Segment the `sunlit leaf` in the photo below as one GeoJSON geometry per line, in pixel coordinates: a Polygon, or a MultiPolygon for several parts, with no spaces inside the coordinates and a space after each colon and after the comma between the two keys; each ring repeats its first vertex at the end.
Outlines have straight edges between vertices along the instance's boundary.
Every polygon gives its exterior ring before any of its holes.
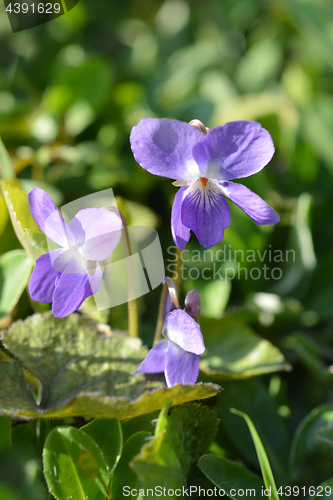
{"type": "Polygon", "coordinates": [[[8,221],[8,212],[4,196],[3,195],[1,191],[0,193],[0,237],[2,236],[3,232],[4,231],[8,221]]]}
{"type": "Polygon", "coordinates": [[[13,168],[12,161],[5,147],[1,138],[0,139],[0,176],[4,179],[10,179],[14,177],[15,177],[14,169],[13,168]]]}
{"type": "Polygon", "coordinates": [[[14,415],[18,414],[22,411],[33,414],[38,412],[38,406],[34,397],[31,387],[26,380],[22,366],[17,361],[10,361],[0,360],[0,378],[1,382],[0,387],[0,395],[1,415],[14,415]]]}
{"type": "Polygon", "coordinates": [[[34,261],[42,254],[48,252],[45,235],[40,230],[31,215],[29,205],[27,194],[21,189],[19,182],[15,180],[9,181],[2,180],[1,183],[3,192],[7,205],[10,217],[17,237],[30,258],[34,261]]]}
{"type": "Polygon", "coordinates": [[[32,315],[27,320],[14,323],[9,330],[3,332],[2,338],[5,345],[41,383],[43,388],[42,398],[38,407],[34,404],[24,405],[20,399],[16,402],[15,391],[12,390],[14,405],[11,411],[6,399],[0,400],[1,414],[18,414],[30,416],[61,417],[73,415],[81,415],[89,417],[128,418],[160,409],[170,400],[175,404],[206,398],[214,395],[220,390],[219,386],[212,384],[177,385],[169,389],[156,379],[151,381],[142,374],[135,376],[133,374],[147,353],[140,340],[128,337],[124,332],[110,332],[109,327],[95,323],[94,321],[76,314],[69,315],[65,318],[56,318],[50,313],[32,315]]]}
{"type": "Polygon", "coordinates": [[[73,427],[58,427],[50,432],[46,440],[43,452],[44,475],[50,491],[57,500],[65,500],[72,498],[78,500],[85,500],[88,498],[93,498],[97,500],[105,500],[106,496],[105,488],[102,486],[107,484],[108,480],[107,470],[102,453],[100,449],[93,439],[83,432],[73,427]]]}
{"type": "Polygon", "coordinates": [[[6,314],[11,312],[17,303],[23,291],[27,285],[29,280],[32,268],[32,262],[24,250],[14,250],[0,256],[0,319],[6,314]]]}
{"type": "Polygon", "coordinates": [[[217,320],[200,317],[200,323],[204,338],[206,350],[200,361],[200,368],[206,375],[227,378],[249,378],[260,374],[273,372],[281,370],[286,370],[289,368],[281,352],[267,340],[262,338],[257,335],[247,326],[226,316],[220,320],[217,320]]]}

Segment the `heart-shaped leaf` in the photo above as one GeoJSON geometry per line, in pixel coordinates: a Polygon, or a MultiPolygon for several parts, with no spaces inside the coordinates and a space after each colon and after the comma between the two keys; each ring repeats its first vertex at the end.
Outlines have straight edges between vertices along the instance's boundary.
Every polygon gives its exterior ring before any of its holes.
{"type": "MultiPolygon", "coordinates": [[[[22,398],[16,399],[16,394],[20,395],[22,390],[29,392],[23,376],[19,379],[14,375],[11,380],[12,405],[8,407],[8,398],[0,396],[0,414],[19,414],[34,417],[62,417],[76,415],[124,419],[160,409],[171,399],[174,405],[213,396],[220,390],[219,386],[212,384],[177,385],[169,389],[154,376],[152,380],[143,375],[133,375],[147,353],[140,340],[131,338],[125,332],[112,332],[108,326],[99,324],[88,318],[73,313],[65,318],[56,318],[49,312],[42,314],[36,314],[23,321],[16,321],[2,336],[4,344],[32,375],[41,381],[43,390],[41,400],[38,405],[30,397],[28,406],[22,398]]],[[[22,372],[15,362],[13,365],[18,374],[22,372]]],[[[0,385],[3,379],[0,372],[0,385]]]]}
{"type": "Polygon", "coordinates": [[[204,318],[200,318],[201,329],[203,333],[205,342],[206,350],[200,362],[200,367],[201,371],[210,376],[215,376],[221,378],[247,378],[281,370],[288,370],[289,366],[285,361],[281,352],[267,340],[254,333],[248,326],[229,317],[226,316],[219,320],[204,318]]]}

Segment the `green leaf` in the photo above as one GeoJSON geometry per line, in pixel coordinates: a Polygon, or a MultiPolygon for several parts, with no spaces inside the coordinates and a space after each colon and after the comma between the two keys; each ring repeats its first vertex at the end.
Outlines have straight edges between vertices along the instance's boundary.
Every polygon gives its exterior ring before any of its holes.
{"type": "Polygon", "coordinates": [[[19,493],[17,493],[16,488],[9,486],[10,485],[1,484],[0,487],[0,500],[18,500],[22,499],[21,494],[19,498],[19,493]]]}
{"type": "Polygon", "coordinates": [[[197,463],[200,456],[207,451],[216,434],[217,420],[214,413],[207,408],[194,404],[178,407],[172,410],[168,417],[168,412],[171,405],[170,403],[161,411],[155,430],[155,436],[142,449],[140,454],[133,460],[132,467],[136,472],[142,484],[146,488],[164,487],[173,489],[182,488],[186,483],[186,478],[189,472],[191,463],[197,463]]]}
{"type": "MultiPolygon", "coordinates": [[[[134,457],[139,454],[142,447],[146,444],[148,439],[151,437],[151,433],[142,431],[133,435],[126,443],[123,449],[122,455],[113,475],[111,487],[112,500],[122,500],[124,497],[124,487],[128,487],[130,490],[135,489],[140,489],[141,485],[137,476],[130,466],[130,464],[134,457]]],[[[138,498],[137,494],[134,498],[138,498]]]]}
{"type": "Polygon", "coordinates": [[[108,468],[108,473],[111,474],[116,466],[120,458],[123,445],[123,439],[121,426],[118,419],[105,419],[96,419],[79,429],[89,435],[99,446],[104,456],[105,462],[108,468]]]}
{"type": "Polygon", "coordinates": [[[24,250],[14,250],[3,254],[0,258],[0,319],[7,314],[11,312],[17,303],[23,291],[27,285],[30,277],[32,266],[31,258],[29,258],[24,250]]]}
{"type": "Polygon", "coordinates": [[[12,161],[5,147],[1,138],[0,139],[0,176],[4,179],[10,179],[15,177],[15,175],[12,164],[12,161]]]}
{"type": "MultiPolygon", "coordinates": [[[[147,353],[140,340],[131,338],[122,332],[110,332],[108,325],[101,325],[88,318],[73,313],[65,318],[56,318],[49,312],[42,314],[36,314],[23,321],[14,322],[9,330],[3,332],[2,338],[5,345],[33,376],[40,380],[43,388],[40,404],[36,407],[17,404],[12,413],[36,417],[61,417],[79,415],[90,417],[121,418],[128,418],[160,409],[170,400],[175,404],[211,397],[221,390],[219,386],[211,384],[178,385],[169,389],[155,379],[150,381],[142,374],[135,376],[133,374],[147,353]]],[[[4,400],[0,398],[0,414],[10,414],[4,400]]]]}
{"type": "Polygon", "coordinates": [[[332,66],[332,61],[331,56],[333,45],[330,29],[330,16],[327,16],[327,4],[314,1],[305,2],[298,0],[283,0],[282,4],[290,13],[292,21],[300,31],[303,37],[307,39],[310,47],[316,49],[315,53],[320,62],[322,62],[332,66]]]}
{"type": "Polygon", "coordinates": [[[0,417],[0,452],[4,449],[9,448],[11,445],[11,422],[9,417],[3,416],[4,417],[0,417]]]}
{"type": "Polygon", "coordinates": [[[332,425],[329,425],[329,426],[318,429],[317,433],[316,434],[318,438],[329,444],[333,446],[333,429],[332,425]]]}
{"type": "Polygon", "coordinates": [[[160,412],[159,416],[156,423],[155,431],[154,435],[157,436],[163,433],[165,430],[167,426],[168,422],[168,413],[172,405],[172,401],[169,401],[160,412]]]}
{"type": "Polygon", "coordinates": [[[200,323],[205,342],[206,350],[201,358],[200,365],[200,370],[211,377],[228,378],[247,378],[256,376],[261,374],[274,372],[289,369],[281,352],[267,340],[260,337],[253,332],[248,326],[225,315],[221,320],[217,320],[205,318],[200,318],[200,323]]]}
{"type": "Polygon", "coordinates": [[[1,183],[3,192],[14,229],[18,239],[30,258],[34,261],[41,255],[48,252],[45,235],[40,230],[31,215],[27,194],[21,189],[19,181],[15,180],[8,181],[2,180],[1,183]]]}
{"type": "Polygon", "coordinates": [[[173,436],[169,427],[162,433],[152,439],[142,447],[140,454],[133,459],[131,466],[136,473],[140,482],[144,488],[155,488],[156,486],[174,489],[182,488],[185,484],[186,480],[179,455],[181,451],[181,444],[179,436],[173,436]]]}
{"type": "Polygon", "coordinates": [[[85,59],[81,64],[74,67],[62,66],[56,74],[55,72],[55,78],[51,85],[47,88],[43,97],[43,104],[47,110],[56,113],[62,112],[79,102],[88,102],[95,111],[99,110],[105,105],[105,101],[108,99],[112,75],[111,67],[108,61],[98,56],[94,56],[85,59]]]}
{"type": "Polygon", "coordinates": [[[153,434],[155,429],[155,423],[158,417],[159,412],[157,411],[151,413],[132,418],[121,423],[122,430],[123,436],[123,442],[126,443],[129,438],[134,434],[140,431],[145,431],[153,434]]]}
{"type": "Polygon", "coordinates": [[[322,482],[329,476],[333,468],[332,446],[333,408],[333,404],[324,404],[311,411],[302,421],[298,427],[294,436],[291,448],[290,457],[290,465],[293,475],[298,478],[305,484],[313,484],[313,481],[322,482]]]}
{"type": "Polygon", "coordinates": [[[260,466],[253,446],[252,440],[245,423],[236,418],[229,412],[230,408],[236,406],[250,417],[260,435],[266,450],[276,478],[280,483],[284,481],[287,474],[287,467],[289,452],[289,438],[286,425],[279,413],[275,400],[269,396],[266,388],[257,380],[251,379],[238,381],[231,380],[224,383],[224,390],[220,397],[216,415],[220,420],[217,442],[229,450],[231,442],[241,457],[255,467],[260,466]]]}
{"type": "Polygon", "coordinates": [[[38,411],[38,407],[33,395],[31,387],[26,380],[24,374],[22,366],[16,361],[10,361],[0,360],[0,391],[1,415],[18,415],[22,409],[33,414],[38,411]]]}
{"type": "Polygon", "coordinates": [[[237,415],[241,416],[246,422],[249,428],[256,450],[264,482],[266,489],[270,489],[270,494],[267,496],[272,500],[278,500],[279,498],[276,487],[275,482],[268,458],[264,447],[254,425],[249,417],[244,413],[234,408],[230,410],[237,415]]]}
{"type": "Polygon", "coordinates": [[[97,309],[95,300],[93,295],[91,295],[85,300],[79,309],[79,311],[83,314],[96,321],[103,323],[107,323],[109,317],[110,309],[105,309],[99,310],[97,309]]]}
{"type": "Polygon", "coordinates": [[[1,191],[0,194],[0,237],[1,237],[6,227],[8,220],[8,212],[5,199],[1,191]]]}
{"type": "Polygon", "coordinates": [[[180,437],[181,447],[185,457],[185,461],[183,465],[183,470],[187,473],[191,462],[196,464],[200,456],[207,452],[216,435],[218,421],[214,412],[210,411],[208,407],[195,404],[183,405],[173,409],[169,418],[169,425],[172,431],[173,436],[177,435],[180,437]]]}
{"type": "Polygon", "coordinates": [[[74,67],[62,66],[59,71],[55,73],[55,81],[45,90],[43,101],[43,108],[54,114],[64,113],[64,123],[66,131],[69,135],[74,136],[80,133],[89,125],[94,121],[97,115],[103,108],[109,99],[112,77],[111,67],[108,61],[98,56],[87,58],[80,64],[74,67]]]}
{"type": "Polygon", "coordinates": [[[106,496],[105,487],[108,481],[107,471],[102,452],[93,439],[83,432],[73,427],[58,427],[50,432],[46,440],[43,452],[43,462],[45,478],[50,491],[57,500],[66,500],[70,498],[77,500],[85,500],[92,497],[96,500],[105,500],[106,496]]]}
{"type": "Polygon", "coordinates": [[[262,497],[262,489],[264,485],[262,479],[248,471],[248,470],[236,463],[219,456],[209,454],[201,457],[198,465],[201,470],[215,485],[226,493],[230,497],[239,500],[243,500],[244,496],[244,493],[239,495],[238,491],[242,490],[249,491],[248,496],[250,496],[250,490],[251,492],[251,497],[262,497]]]}
{"type": "Polygon", "coordinates": [[[280,71],[282,56],[281,45],[273,38],[262,38],[251,46],[240,61],[237,67],[236,80],[241,89],[244,90],[251,91],[260,90],[268,80],[272,78],[280,71]]]}

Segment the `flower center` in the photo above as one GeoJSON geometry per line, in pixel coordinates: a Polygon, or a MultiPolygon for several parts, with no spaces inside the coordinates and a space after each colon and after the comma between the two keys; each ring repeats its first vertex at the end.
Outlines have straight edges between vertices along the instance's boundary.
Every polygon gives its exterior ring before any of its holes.
{"type": "Polygon", "coordinates": [[[199,179],[203,187],[205,187],[208,181],[208,179],[203,177],[200,177],[199,179]]]}

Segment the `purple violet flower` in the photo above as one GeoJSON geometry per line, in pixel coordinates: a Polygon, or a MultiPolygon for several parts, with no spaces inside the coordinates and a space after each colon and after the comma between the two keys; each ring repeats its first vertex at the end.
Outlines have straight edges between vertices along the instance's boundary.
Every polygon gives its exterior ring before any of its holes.
{"type": "Polygon", "coordinates": [[[121,235],[122,222],[118,215],[103,208],[89,208],[80,210],[72,220],[67,224],[63,220],[56,206],[48,194],[39,188],[33,188],[29,195],[30,210],[35,221],[44,234],[51,240],[61,247],[42,255],[37,260],[29,284],[29,292],[32,299],[38,302],[47,303],[52,302],[52,311],[55,317],[63,317],[77,310],[88,296],[98,292],[101,282],[103,273],[101,262],[108,258],[119,242],[121,235]]]}
{"type": "Polygon", "coordinates": [[[178,384],[195,384],[199,373],[199,362],[200,356],[205,350],[203,339],[199,325],[195,320],[184,311],[179,308],[170,312],[166,317],[162,334],[165,338],[157,343],[150,351],[135,373],[159,373],[164,372],[168,388],[178,384]]]}
{"type": "Polygon", "coordinates": [[[144,118],[132,129],[130,140],[135,160],[145,169],[153,174],[167,177],[176,180],[175,186],[181,186],[175,197],[171,218],[172,237],[177,245],[182,251],[190,238],[190,230],[194,231],[202,247],[209,248],[223,240],[224,229],[230,225],[230,211],[225,196],[237,205],[259,225],[266,224],[273,225],[279,221],[279,215],[257,195],[241,184],[230,182],[230,180],[247,177],[262,170],[271,159],[274,153],[274,146],[269,132],[261,127],[259,123],[251,121],[237,121],[213,128],[206,135],[198,129],[187,123],[176,120],[148,118],[144,118]]]}

